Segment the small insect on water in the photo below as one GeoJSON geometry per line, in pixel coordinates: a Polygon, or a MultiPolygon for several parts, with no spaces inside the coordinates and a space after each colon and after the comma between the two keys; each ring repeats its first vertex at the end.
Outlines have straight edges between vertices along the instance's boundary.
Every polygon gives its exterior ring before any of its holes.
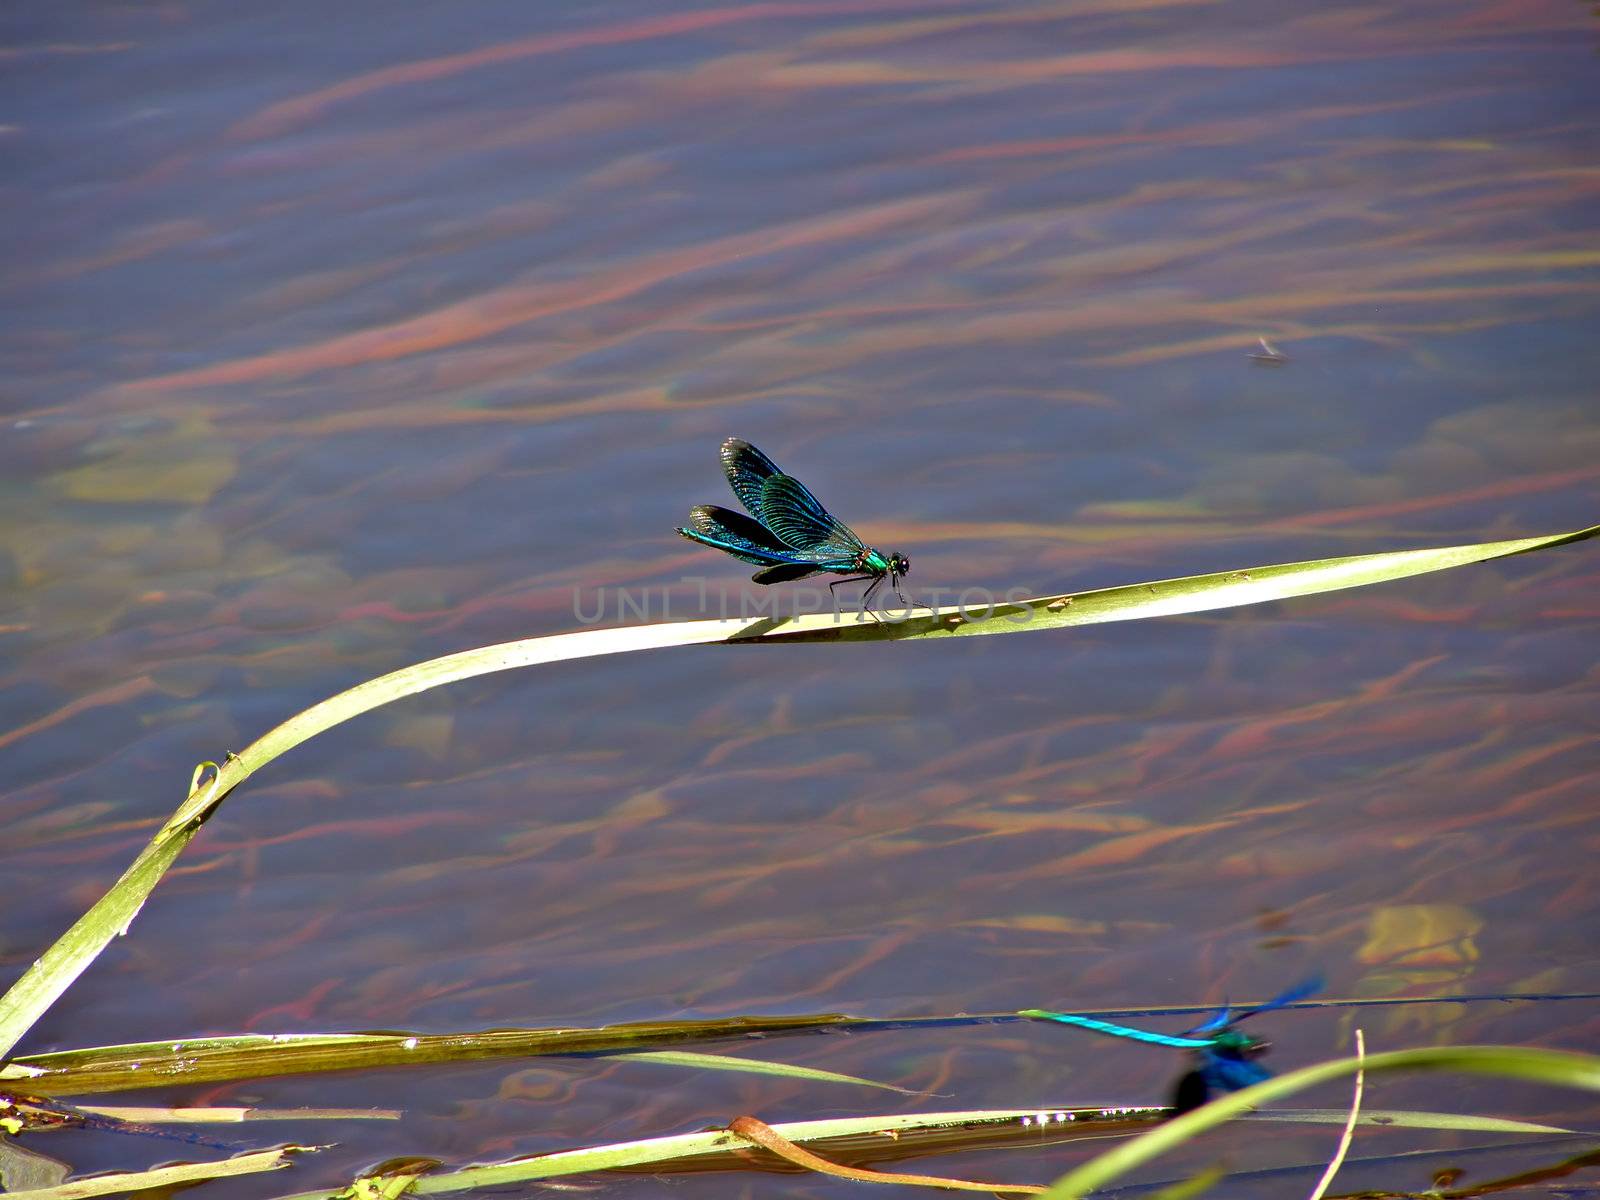
{"type": "Polygon", "coordinates": [[[1281,365],[1289,361],[1288,356],[1280,351],[1264,337],[1258,337],[1259,350],[1250,353],[1248,357],[1254,362],[1272,365],[1281,365]]]}
{"type": "Polygon", "coordinates": [[[1172,1102],[1174,1116],[1202,1106],[1214,1093],[1240,1090],[1271,1077],[1271,1072],[1256,1060],[1270,1050],[1270,1043],[1237,1030],[1239,1021],[1292,1004],[1322,989],[1321,976],[1307,979],[1261,1005],[1236,1016],[1226,1007],[1198,1026],[1181,1035],[1167,1035],[1089,1017],[1037,1009],[1023,1010],[1021,1015],[1066,1024],[1120,1038],[1196,1052],[1194,1065],[1175,1085],[1172,1102]]]}
{"type": "Polygon", "coordinates": [[[870,613],[873,595],[887,580],[903,604],[910,604],[900,588],[900,579],[909,573],[909,560],[898,552],[887,555],[865,545],[850,528],[827,511],[798,479],[786,474],[754,445],[731,437],[721,447],[721,460],[730,485],[749,515],[711,504],[692,507],[687,526],[676,530],[684,537],[763,568],[752,576],[754,582],[765,585],[803,579],[823,572],[847,576],[830,584],[830,591],[842,583],[870,581],[862,599],[863,610],[870,613]]]}

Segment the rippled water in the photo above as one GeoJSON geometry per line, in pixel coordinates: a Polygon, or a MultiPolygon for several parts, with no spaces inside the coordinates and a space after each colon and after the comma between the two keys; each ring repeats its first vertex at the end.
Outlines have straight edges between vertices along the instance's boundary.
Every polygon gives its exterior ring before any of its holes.
{"type": "MultiPolygon", "coordinates": [[[[1057,591],[1301,558],[1547,533],[1594,523],[1600,473],[1595,17],[1573,3],[1064,3],[797,2],[735,6],[33,6],[8,13],[0,468],[0,759],[7,821],[0,959],[11,979],[112,880],[184,792],[191,770],[342,687],[448,650],[568,629],[620,592],[676,619],[751,588],[745,568],[673,535],[690,503],[729,503],[715,453],[724,435],[748,437],[805,480],[873,544],[912,555],[914,588],[1057,591]],[[1251,361],[1263,336],[1290,361],[1251,361]]],[[[1598,988],[1596,555],[1583,545],[1394,585],[1193,618],[954,643],[685,649],[490,677],[381,709],[276,761],[227,802],[135,924],[32,1033],[24,1050],[211,1032],[534,1025],[761,1012],[911,1013],[1259,997],[1320,968],[1332,994],[1598,988]]],[[[338,1129],[345,1148],[239,1195],[317,1187],[394,1152],[467,1160],[690,1130],[752,1111],[771,1121],[898,1108],[1156,1101],[1177,1067],[1170,1055],[1059,1030],[1006,1028],[773,1043],[766,1054],[941,1092],[936,1102],[751,1077],[570,1061],[264,1082],[184,1099],[405,1106],[399,1127],[338,1129]]],[[[1591,1005],[1363,1015],[1370,1047],[1485,1041],[1588,1048],[1600,1030],[1591,1005]]],[[[1374,1100],[1595,1123],[1594,1105],[1558,1092],[1392,1083],[1374,1100]]],[[[1351,1021],[1286,1013],[1269,1021],[1280,1067],[1346,1050],[1351,1021]]],[[[921,1164],[1040,1183],[1082,1151],[921,1164]]],[[[1324,1157],[1320,1133],[1233,1145],[1236,1166],[1324,1157]]],[[[697,1195],[800,1194],[793,1180],[699,1178],[697,1195]]],[[[128,1159],[116,1140],[83,1144],[86,1168],[128,1159]]],[[[1431,1165],[1359,1180],[1426,1187],[1431,1165]]],[[[630,1178],[608,1189],[642,1197],[674,1186],[630,1178]]],[[[1441,1141],[1390,1134],[1372,1153],[1441,1141]]]]}

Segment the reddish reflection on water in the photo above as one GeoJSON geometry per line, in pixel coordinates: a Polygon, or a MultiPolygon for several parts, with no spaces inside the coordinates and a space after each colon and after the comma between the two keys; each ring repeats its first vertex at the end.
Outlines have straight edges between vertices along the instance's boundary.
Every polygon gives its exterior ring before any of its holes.
{"type": "MultiPolygon", "coordinates": [[[[874,543],[912,554],[915,588],[1061,590],[1330,554],[1543,533],[1592,523],[1600,478],[1595,19],[1572,3],[1059,3],[819,2],[693,8],[488,5],[40,10],[11,17],[0,550],[7,980],[107,886],[181,794],[191,770],[341,687],[447,650],[564,629],[622,588],[679,618],[747,573],[671,534],[691,502],[726,502],[714,450],[731,433],[765,446],[874,543]],[[1290,361],[1250,362],[1263,335],[1290,361]]],[[[1582,546],[1398,585],[1198,618],[953,644],[684,650],[479,680],[382,710],[280,759],[228,802],[133,927],[35,1030],[25,1049],[237,1030],[452,1028],[754,1012],[904,1013],[1260,997],[1319,967],[1335,992],[1597,988],[1595,551],[1582,546]]],[[[771,1121],[893,1107],[838,1087],[583,1062],[261,1084],[206,1097],[407,1107],[400,1129],[354,1130],[317,1180],[399,1151],[461,1160],[687,1130],[750,1110],[771,1121]]],[[[1046,1029],[774,1043],[771,1055],[947,1093],[960,1106],[1153,1101],[1178,1067],[1168,1055],[1046,1029]]],[[[1363,1016],[1372,1048],[1461,1040],[1592,1046],[1593,1011],[1573,1006],[1363,1016]]],[[[1281,1066],[1346,1049],[1348,1019],[1273,1016],[1281,1066]]],[[[1461,1105],[1593,1126],[1581,1099],[1469,1086],[1461,1105]]],[[[1071,1158],[963,1162],[970,1175],[1045,1180],[1071,1158]]],[[[1436,1087],[1397,1083],[1377,1102],[1441,1107],[1436,1087]]],[[[1289,1160],[1325,1157],[1326,1136],[1275,1141],[1289,1160]]]]}

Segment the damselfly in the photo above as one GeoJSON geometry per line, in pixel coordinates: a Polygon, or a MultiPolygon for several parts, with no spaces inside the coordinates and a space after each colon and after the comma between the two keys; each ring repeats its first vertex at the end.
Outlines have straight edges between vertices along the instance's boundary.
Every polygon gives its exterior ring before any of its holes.
{"type": "Polygon", "coordinates": [[[1230,1007],[1223,1007],[1208,1020],[1180,1035],[1167,1035],[1081,1015],[1058,1013],[1037,1009],[1022,1010],[1022,1016],[1061,1023],[1120,1038],[1196,1052],[1194,1067],[1175,1084],[1172,1106],[1176,1114],[1202,1106],[1213,1092],[1241,1090],[1272,1075],[1258,1060],[1270,1047],[1270,1043],[1237,1030],[1238,1023],[1252,1016],[1290,1005],[1320,990],[1324,982],[1318,977],[1302,982],[1257,1007],[1233,1017],[1230,1007]]]}
{"type": "Polygon", "coordinates": [[[802,579],[824,572],[847,576],[830,584],[830,591],[841,583],[870,581],[861,601],[868,612],[873,595],[887,579],[902,602],[910,604],[900,589],[900,579],[909,573],[909,559],[898,553],[885,554],[864,544],[854,532],[825,509],[799,480],[786,474],[759,449],[740,439],[728,438],[721,447],[721,461],[730,486],[750,516],[712,504],[692,507],[687,526],[677,529],[682,536],[763,568],[752,576],[754,582],[765,585],[802,579]]]}

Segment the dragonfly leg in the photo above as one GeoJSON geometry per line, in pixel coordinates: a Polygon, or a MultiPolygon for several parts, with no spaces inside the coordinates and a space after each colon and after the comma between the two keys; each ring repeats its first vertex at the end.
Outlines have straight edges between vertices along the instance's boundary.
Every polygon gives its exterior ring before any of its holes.
{"type": "Polygon", "coordinates": [[[860,584],[870,579],[866,592],[861,598],[861,612],[867,614],[872,621],[877,621],[878,617],[870,607],[871,594],[883,580],[882,574],[853,574],[844,579],[836,579],[827,586],[827,590],[834,593],[835,603],[839,595],[833,590],[841,584],[860,584]]]}
{"type": "Polygon", "coordinates": [[[875,579],[877,577],[870,575],[860,575],[837,579],[829,584],[830,592],[844,584],[859,582],[875,579]]]}
{"type": "Polygon", "coordinates": [[[874,577],[862,597],[862,609],[875,623],[881,620],[871,607],[872,598],[884,582],[885,576],[879,575],[874,577]]]}

